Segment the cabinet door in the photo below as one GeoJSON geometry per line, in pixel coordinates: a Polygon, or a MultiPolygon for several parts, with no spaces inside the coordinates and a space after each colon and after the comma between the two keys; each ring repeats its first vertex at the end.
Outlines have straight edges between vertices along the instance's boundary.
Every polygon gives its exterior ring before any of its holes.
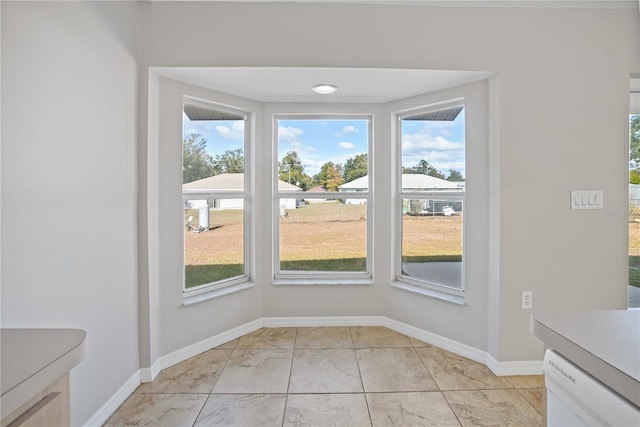
{"type": "Polygon", "coordinates": [[[68,427],[70,423],[69,398],[69,376],[66,374],[30,400],[1,422],[2,427],[68,427]]]}

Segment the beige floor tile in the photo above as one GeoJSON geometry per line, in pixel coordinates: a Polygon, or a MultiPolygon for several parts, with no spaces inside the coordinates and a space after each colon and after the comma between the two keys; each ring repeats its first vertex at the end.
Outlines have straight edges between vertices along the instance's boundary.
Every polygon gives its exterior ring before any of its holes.
{"type": "Polygon", "coordinates": [[[210,426],[224,426],[281,427],[282,423],[286,399],[286,395],[282,394],[277,395],[265,394],[236,394],[232,395],[211,395],[207,401],[201,413],[196,422],[195,426],[199,427],[210,426]]]}
{"type": "Polygon", "coordinates": [[[540,388],[544,387],[544,379],[543,375],[524,375],[520,376],[506,376],[505,378],[516,388],[540,388]]]}
{"type": "Polygon", "coordinates": [[[135,393],[210,393],[216,381],[232,352],[231,350],[217,350],[213,349],[194,357],[193,357],[161,371],[152,383],[142,383],[135,393]]]}
{"type": "Polygon", "coordinates": [[[296,349],[309,348],[353,348],[353,344],[349,327],[319,327],[317,328],[297,328],[297,336],[295,345],[296,349]]]}
{"type": "Polygon", "coordinates": [[[207,398],[207,394],[132,394],[109,420],[105,427],[128,426],[178,427],[185,426],[192,426],[204,404],[207,398]]]}
{"type": "Polygon", "coordinates": [[[463,426],[491,426],[514,427],[529,427],[542,426],[542,417],[517,390],[513,389],[505,390],[482,390],[452,391],[442,392],[463,426]]]}
{"type": "Polygon", "coordinates": [[[262,328],[240,338],[236,346],[235,350],[248,349],[293,349],[296,335],[296,328],[262,328]]]}
{"type": "Polygon", "coordinates": [[[352,327],[350,328],[354,346],[356,348],[366,348],[399,347],[413,347],[408,337],[384,327],[352,327]]]}
{"type": "Polygon", "coordinates": [[[427,343],[412,337],[409,337],[409,339],[412,345],[417,348],[420,347],[427,347],[431,345],[427,343]]]}
{"type": "Polygon", "coordinates": [[[433,376],[440,390],[498,389],[513,387],[509,381],[503,377],[499,377],[494,374],[484,365],[434,346],[427,346],[429,347],[417,348],[416,350],[433,376]]]}
{"type": "Polygon", "coordinates": [[[526,388],[524,389],[517,389],[520,393],[540,414],[544,414],[544,400],[545,388],[526,388]]]}
{"type": "Polygon", "coordinates": [[[289,386],[289,393],[327,393],[350,392],[363,392],[362,384],[354,349],[302,349],[295,351],[293,361],[289,386]]]}
{"type": "Polygon", "coordinates": [[[163,370],[153,382],[141,385],[114,414],[105,426],[193,426],[221,425],[236,426],[348,426],[367,425],[384,426],[407,425],[438,426],[541,426],[544,409],[543,376],[520,376],[496,377],[486,366],[382,327],[334,327],[330,328],[264,328],[163,370]]]}
{"type": "Polygon", "coordinates": [[[402,426],[423,426],[446,427],[461,427],[449,405],[440,392],[412,392],[410,393],[368,393],[366,397],[372,421],[373,427],[402,426]]]}
{"type": "Polygon", "coordinates": [[[239,341],[239,338],[227,342],[219,346],[215,347],[215,349],[220,349],[231,350],[235,349],[236,346],[238,341],[239,341]]]}
{"type": "Polygon", "coordinates": [[[371,426],[365,398],[363,394],[296,394],[288,396],[285,412],[283,426],[311,426],[315,427],[330,426],[371,426]]]}
{"type": "Polygon", "coordinates": [[[420,359],[414,348],[373,348],[369,349],[357,349],[356,354],[365,391],[372,392],[417,391],[430,391],[437,390],[437,386],[434,380],[420,359]]]}
{"type": "Polygon", "coordinates": [[[288,384],[293,352],[292,350],[234,350],[225,367],[214,387],[213,393],[286,393],[288,384]]]}

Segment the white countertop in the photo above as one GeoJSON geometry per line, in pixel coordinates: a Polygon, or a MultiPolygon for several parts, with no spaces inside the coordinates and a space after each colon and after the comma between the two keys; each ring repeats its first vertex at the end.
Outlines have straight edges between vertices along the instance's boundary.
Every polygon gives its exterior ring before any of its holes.
{"type": "Polygon", "coordinates": [[[548,346],[552,348],[579,367],[634,404],[640,407],[640,310],[617,310],[615,311],[605,311],[558,313],[538,313],[531,316],[531,331],[548,346]]]}
{"type": "Polygon", "coordinates": [[[86,332],[78,329],[0,329],[0,382],[1,394],[0,398],[1,418],[5,417],[73,368],[83,359],[86,351],[86,332]]]}

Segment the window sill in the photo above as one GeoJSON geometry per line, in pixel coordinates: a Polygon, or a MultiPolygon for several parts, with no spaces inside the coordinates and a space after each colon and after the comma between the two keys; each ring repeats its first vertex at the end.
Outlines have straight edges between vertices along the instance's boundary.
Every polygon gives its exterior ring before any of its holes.
{"type": "Polygon", "coordinates": [[[248,281],[240,283],[231,285],[211,290],[211,291],[201,293],[196,295],[186,296],[183,297],[183,305],[188,306],[212,299],[220,297],[247,289],[255,286],[255,283],[248,281]]]}
{"type": "Polygon", "coordinates": [[[276,286],[321,286],[325,285],[330,286],[350,286],[354,285],[358,286],[365,285],[373,285],[374,281],[371,279],[309,279],[279,278],[273,280],[272,284],[276,286]]]}
{"type": "Polygon", "coordinates": [[[464,305],[464,296],[457,295],[446,291],[447,290],[438,290],[430,288],[423,286],[411,284],[405,282],[399,281],[395,281],[391,283],[391,286],[396,288],[405,290],[414,293],[430,297],[452,303],[459,305],[464,305]]]}

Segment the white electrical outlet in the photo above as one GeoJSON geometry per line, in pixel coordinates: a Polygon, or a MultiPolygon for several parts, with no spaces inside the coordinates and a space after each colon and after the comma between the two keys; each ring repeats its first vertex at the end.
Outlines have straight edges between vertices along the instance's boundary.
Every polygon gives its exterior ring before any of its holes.
{"type": "Polygon", "coordinates": [[[522,291],[521,304],[521,308],[524,309],[531,309],[532,307],[532,291],[522,291]]]}

